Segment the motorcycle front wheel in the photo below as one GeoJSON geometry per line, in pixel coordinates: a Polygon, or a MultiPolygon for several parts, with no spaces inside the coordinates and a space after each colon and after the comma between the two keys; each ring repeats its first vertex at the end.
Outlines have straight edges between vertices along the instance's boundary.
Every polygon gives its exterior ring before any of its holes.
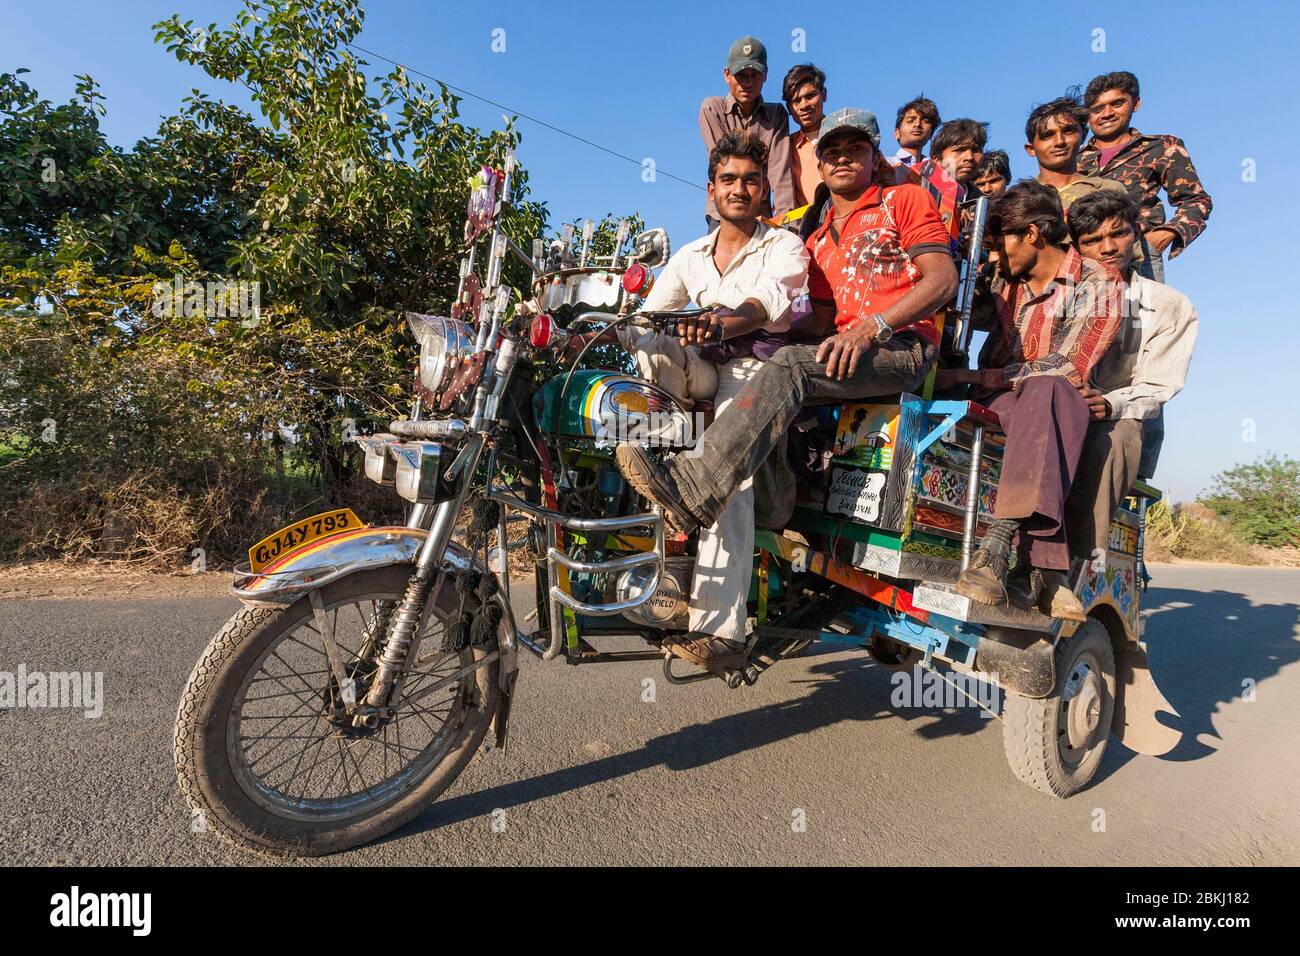
{"type": "MultiPolygon", "coordinates": [[[[410,821],[447,789],[474,757],[490,725],[500,699],[498,660],[490,659],[496,644],[443,652],[441,646],[449,624],[460,614],[462,597],[448,580],[426,618],[416,655],[391,716],[375,728],[357,729],[340,716],[337,689],[309,597],[286,607],[246,607],[236,612],[209,644],[192,673],[181,698],[174,733],[174,760],[180,787],[192,811],[192,830],[214,833],[246,850],[283,856],[314,856],[338,852],[371,842],[410,821]],[[481,664],[430,693],[428,689],[476,663],[481,664]]],[[[412,569],[408,564],[359,572],[321,588],[320,597],[348,675],[364,688],[371,668],[365,649],[379,602],[400,602],[412,569]]],[[[472,615],[477,609],[469,595],[464,609],[472,615]]]]}

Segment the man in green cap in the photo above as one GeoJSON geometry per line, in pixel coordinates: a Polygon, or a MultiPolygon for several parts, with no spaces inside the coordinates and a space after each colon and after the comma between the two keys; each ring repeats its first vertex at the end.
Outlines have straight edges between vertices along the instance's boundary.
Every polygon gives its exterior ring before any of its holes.
{"type": "MultiPolygon", "coordinates": [[[[707,153],[711,153],[715,146],[730,133],[737,132],[757,138],[767,149],[767,177],[772,193],[764,210],[764,215],[782,215],[795,207],[794,177],[790,160],[790,142],[787,111],[782,104],[763,101],[762,88],[767,76],[767,52],[761,41],[752,36],[743,36],[731,45],[723,73],[729,89],[727,96],[712,96],[704,99],[699,110],[699,125],[707,153]]],[[[718,225],[719,217],[712,197],[706,199],[706,217],[710,230],[718,225]]]]}

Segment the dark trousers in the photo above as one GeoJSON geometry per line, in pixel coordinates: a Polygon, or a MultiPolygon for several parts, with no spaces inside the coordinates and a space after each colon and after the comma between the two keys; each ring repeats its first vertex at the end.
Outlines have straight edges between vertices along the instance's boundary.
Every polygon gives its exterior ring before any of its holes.
{"type": "Polygon", "coordinates": [[[1066,506],[1066,527],[1071,551],[1078,557],[1094,558],[1105,555],[1109,544],[1109,528],[1114,513],[1129,492],[1139,469],[1139,462],[1143,455],[1143,422],[1134,418],[1091,422],[1088,427],[1083,450],[1066,506]]]}
{"type": "Polygon", "coordinates": [[[995,513],[997,519],[1015,519],[1020,522],[1017,540],[1018,554],[1035,567],[1046,570],[1068,571],[1070,558],[1065,523],[1065,505],[1082,451],[1089,421],[1088,405],[1076,388],[1063,376],[1043,375],[1025,379],[1016,390],[1001,393],[989,403],[1001,420],[1006,440],[995,513]]]}
{"type": "Polygon", "coordinates": [[[683,503],[704,526],[712,524],[741,483],[754,474],[783,437],[803,405],[823,404],[894,394],[920,386],[933,360],[935,349],[913,334],[901,334],[863,356],[854,374],[840,381],[827,377],[824,365],[816,360],[817,345],[788,345],[776,352],[743,388],[734,401],[710,425],[692,451],[674,456],[667,462],[683,503]]]}
{"type": "Polygon", "coordinates": [[[1149,481],[1154,475],[1165,433],[1163,411],[1163,407],[1155,418],[1141,420],[1141,438],[1142,444],[1141,457],[1137,472],[1137,476],[1149,481]]]}

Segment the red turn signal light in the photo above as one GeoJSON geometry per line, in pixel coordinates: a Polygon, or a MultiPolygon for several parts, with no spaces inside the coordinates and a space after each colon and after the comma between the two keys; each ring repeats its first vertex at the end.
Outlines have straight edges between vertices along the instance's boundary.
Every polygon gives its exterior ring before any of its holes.
{"type": "Polygon", "coordinates": [[[531,346],[535,349],[546,349],[554,338],[555,326],[553,319],[547,314],[542,313],[535,316],[530,325],[529,340],[531,346]]]}
{"type": "Polygon", "coordinates": [[[653,274],[643,265],[639,263],[633,263],[627,269],[622,278],[622,286],[629,295],[643,295],[649,291],[654,283],[653,274]]]}

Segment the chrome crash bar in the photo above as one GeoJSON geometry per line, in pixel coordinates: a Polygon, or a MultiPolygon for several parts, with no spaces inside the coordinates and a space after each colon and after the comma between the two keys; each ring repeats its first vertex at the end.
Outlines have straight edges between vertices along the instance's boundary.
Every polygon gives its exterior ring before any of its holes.
{"type": "Polygon", "coordinates": [[[549,660],[558,655],[564,642],[565,632],[563,608],[591,616],[613,616],[646,603],[657,590],[664,571],[665,546],[663,521],[659,511],[609,518],[583,518],[570,516],[524,501],[508,489],[493,485],[488,496],[505,507],[519,510],[544,523],[546,528],[549,611],[551,643],[543,658],[549,660]],[[653,528],[655,550],[623,556],[606,561],[578,561],[555,547],[557,528],[578,532],[611,532],[637,527],[653,528]],[[559,570],[561,566],[570,571],[589,574],[622,572],[633,568],[653,565],[653,577],[641,590],[640,595],[626,600],[607,603],[591,603],[578,600],[559,585],[559,570]]]}

